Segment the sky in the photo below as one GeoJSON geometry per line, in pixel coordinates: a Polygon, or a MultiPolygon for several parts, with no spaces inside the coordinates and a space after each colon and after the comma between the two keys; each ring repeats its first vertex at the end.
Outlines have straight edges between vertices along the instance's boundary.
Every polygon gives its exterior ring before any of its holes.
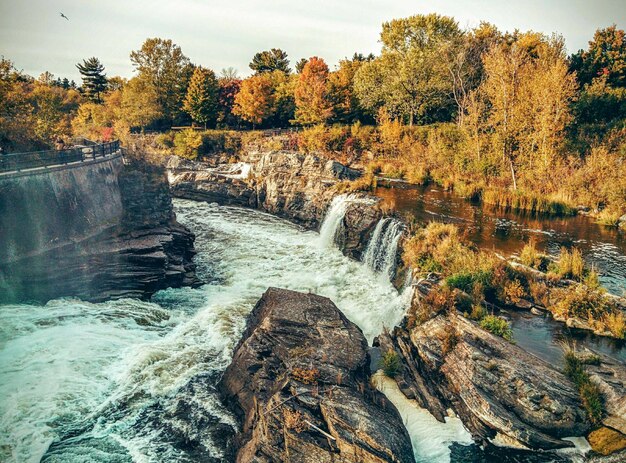
{"type": "Polygon", "coordinates": [[[380,50],[379,37],[382,23],[391,19],[434,12],[455,17],[462,28],[477,26],[482,19],[495,24],[501,31],[518,29],[548,33],[557,32],[564,35],[569,53],[585,47],[597,28],[615,24],[622,29],[626,27],[626,0],[305,0],[0,0],[0,55],[13,61],[17,68],[35,77],[47,70],[58,76],[78,80],[80,76],[74,64],[95,55],[105,66],[108,76],[132,77],[133,69],[129,57],[130,52],[139,48],[147,37],[167,38],[178,44],[193,63],[219,71],[228,67],[235,67],[241,76],[250,75],[248,64],[256,52],[271,48],[281,48],[289,54],[292,66],[302,57],[321,56],[332,68],[341,59],[356,52],[377,54],[380,50]],[[59,16],[62,11],[70,21],[59,16]]]}

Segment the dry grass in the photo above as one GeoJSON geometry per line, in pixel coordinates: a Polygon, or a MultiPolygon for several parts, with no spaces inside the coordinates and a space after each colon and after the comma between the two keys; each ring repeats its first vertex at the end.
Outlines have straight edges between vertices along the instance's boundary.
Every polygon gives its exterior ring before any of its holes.
{"type": "Polygon", "coordinates": [[[605,456],[626,448],[626,436],[615,430],[606,427],[602,427],[595,430],[589,434],[587,438],[593,450],[598,453],[605,456]]]}
{"type": "Polygon", "coordinates": [[[291,373],[292,378],[304,384],[313,384],[317,382],[319,378],[320,374],[319,369],[312,369],[294,368],[291,373]]]}
{"type": "Polygon", "coordinates": [[[581,282],[585,276],[585,265],[580,250],[574,248],[570,251],[566,248],[562,246],[558,263],[558,273],[560,277],[573,279],[581,282]]]}

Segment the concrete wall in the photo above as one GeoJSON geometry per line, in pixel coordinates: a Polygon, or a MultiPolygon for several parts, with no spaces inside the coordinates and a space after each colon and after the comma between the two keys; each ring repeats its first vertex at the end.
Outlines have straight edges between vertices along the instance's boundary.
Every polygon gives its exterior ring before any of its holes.
{"type": "Polygon", "coordinates": [[[110,157],[93,161],[48,169],[39,169],[35,171],[7,174],[0,176],[0,265],[13,263],[25,258],[94,236],[118,224],[123,214],[123,209],[118,176],[123,167],[123,159],[120,154],[110,157]]]}

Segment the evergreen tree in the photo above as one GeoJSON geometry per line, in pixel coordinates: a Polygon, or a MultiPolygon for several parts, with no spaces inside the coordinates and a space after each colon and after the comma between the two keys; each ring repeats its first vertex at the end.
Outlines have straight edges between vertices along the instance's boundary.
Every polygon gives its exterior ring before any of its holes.
{"type": "Polygon", "coordinates": [[[213,71],[199,67],[197,67],[192,75],[183,106],[183,109],[191,116],[194,121],[202,124],[206,127],[208,122],[214,123],[217,116],[218,88],[218,81],[213,71]]]}
{"type": "Polygon", "coordinates": [[[104,67],[96,57],[92,57],[76,65],[82,77],[83,83],[83,89],[88,99],[93,102],[98,103],[102,103],[101,94],[106,91],[107,85],[107,80],[104,71],[104,67]]]}

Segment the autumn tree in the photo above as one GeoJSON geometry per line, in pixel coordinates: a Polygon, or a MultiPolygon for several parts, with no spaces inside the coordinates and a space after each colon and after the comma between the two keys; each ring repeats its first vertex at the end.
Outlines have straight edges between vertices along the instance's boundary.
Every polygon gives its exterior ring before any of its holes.
{"type": "Polygon", "coordinates": [[[580,84],[590,84],[594,78],[604,76],[608,85],[616,87],[626,87],[626,39],[624,30],[618,29],[615,24],[604,29],[598,29],[595,33],[593,39],[589,43],[589,48],[586,50],[581,50],[570,58],[572,71],[576,71],[580,84]]]}
{"type": "Polygon", "coordinates": [[[237,117],[233,112],[235,102],[235,98],[240,89],[242,81],[236,78],[221,77],[218,81],[218,113],[217,120],[218,124],[228,126],[233,126],[237,125],[238,121],[237,117]]]}
{"type": "Polygon", "coordinates": [[[457,122],[462,126],[464,117],[469,107],[477,102],[470,97],[473,90],[477,88],[484,79],[483,57],[491,48],[505,40],[504,35],[492,24],[482,21],[479,26],[466,32],[461,36],[447,42],[443,49],[443,57],[447,64],[448,70],[452,83],[452,93],[457,109],[457,122]]]}
{"type": "Polygon", "coordinates": [[[104,72],[104,67],[96,57],[92,57],[76,65],[82,77],[83,84],[82,89],[87,98],[94,103],[102,103],[102,94],[107,90],[107,80],[106,75],[104,72]]]}
{"type": "MultiPolygon", "coordinates": [[[[142,81],[141,85],[150,92],[150,97],[155,96],[160,118],[169,123],[179,119],[181,115],[182,104],[193,69],[188,58],[183,53],[180,47],[169,40],[157,38],[150,38],[145,41],[140,50],[133,51],[130,56],[132,64],[138,72],[136,77],[142,81]]],[[[134,83],[132,86],[136,87],[140,84],[134,83]]]]}
{"type": "Polygon", "coordinates": [[[417,120],[427,122],[450,119],[452,83],[444,56],[449,43],[458,41],[462,34],[456,21],[452,18],[435,14],[429,14],[394,20],[384,23],[381,35],[382,49],[381,56],[361,66],[355,78],[354,86],[362,105],[375,113],[382,106],[393,116],[401,118],[411,125],[417,120]]]}
{"type": "Polygon", "coordinates": [[[160,116],[162,107],[155,86],[151,85],[148,81],[137,76],[129,80],[122,90],[120,117],[130,127],[138,127],[143,129],[156,121],[160,116]]]}
{"type": "Polygon", "coordinates": [[[311,57],[299,75],[295,91],[295,103],[296,107],[295,116],[295,120],[298,124],[307,125],[326,122],[332,115],[332,106],[328,96],[328,89],[327,82],[329,73],[329,69],[323,59],[316,57],[311,57]]]}
{"type": "Polygon", "coordinates": [[[348,123],[352,123],[358,120],[364,120],[368,118],[368,115],[362,107],[354,90],[354,77],[361,66],[367,59],[361,55],[355,54],[353,58],[341,60],[339,64],[338,69],[328,75],[328,98],[331,103],[333,112],[331,119],[333,122],[348,123]]]}
{"type": "Polygon", "coordinates": [[[208,122],[215,123],[217,116],[218,90],[218,82],[214,72],[211,70],[197,67],[192,75],[183,105],[183,109],[191,116],[194,121],[204,125],[205,129],[208,122]]]}
{"type": "Polygon", "coordinates": [[[272,84],[272,99],[273,103],[270,116],[267,121],[268,125],[272,127],[287,127],[293,119],[295,114],[295,99],[294,97],[295,89],[298,79],[296,75],[287,74],[281,71],[277,70],[268,74],[272,84]]]}
{"type": "Polygon", "coordinates": [[[241,84],[241,87],[235,98],[235,103],[233,109],[233,113],[239,116],[244,120],[253,124],[253,127],[260,124],[269,117],[271,116],[274,102],[273,99],[273,88],[271,78],[265,73],[261,73],[245,79],[241,84]]]}
{"type": "Polygon", "coordinates": [[[482,138],[488,138],[493,154],[500,156],[502,168],[510,171],[512,187],[517,190],[519,170],[533,171],[535,175],[549,175],[550,169],[559,154],[564,138],[566,126],[571,119],[570,105],[575,96],[577,87],[574,74],[568,72],[568,64],[565,58],[563,38],[555,36],[549,38],[536,33],[514,35],[512,43],[505,42],[493,47],[484,57],[485,80],[472,95],[472,103],[468,112],[468,123],[479,124],[482,138]]]}
{"type": "Polygon", "coordinates": [[[252,70],[258,73],[269,72],[277,70],[287,73],[290,72],[288,56],[286,52],[280,49],[272,48],[271,50],[263,51],[255,54],[252,61],[249,65],[252,70]]]}

